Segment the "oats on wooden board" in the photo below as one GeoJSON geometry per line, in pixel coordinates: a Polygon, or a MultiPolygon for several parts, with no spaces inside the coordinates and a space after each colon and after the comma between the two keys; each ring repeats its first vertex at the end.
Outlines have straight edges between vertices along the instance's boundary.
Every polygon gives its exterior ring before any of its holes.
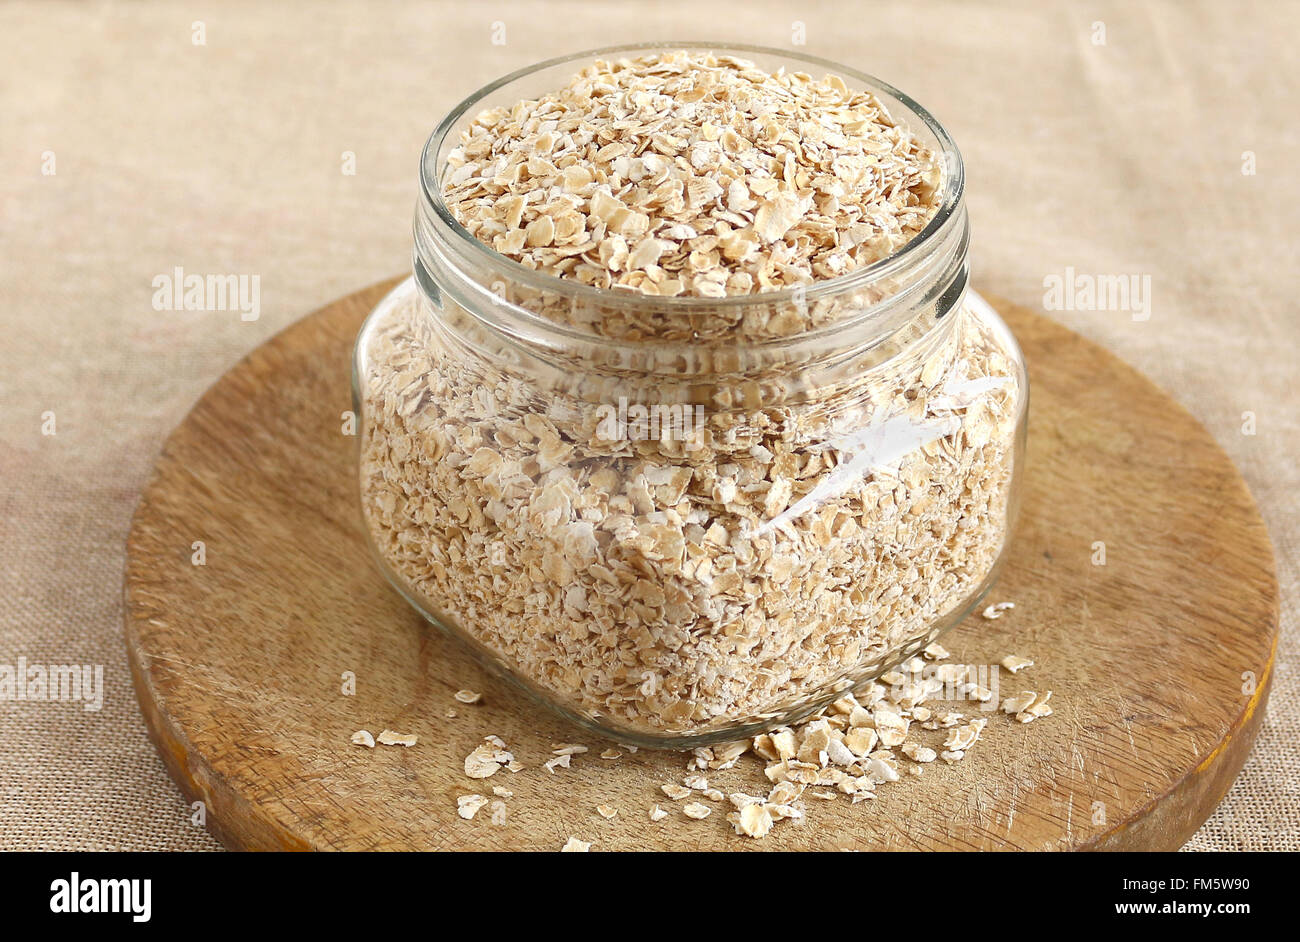
{"type": "Polygon", "coordinates": [[[359,745],[369,748],[374,748],[376,744],[373,735],[368,731],[363,729],[353,733],[350,740],[352,744],[359,745]]]}
{"type": "Polygon", "coordinates": [[[1048,701],[1052,698],[1052,690],[1041,694],[1030,692],[1031,698],[1026,702],[1021,702],[1016,710],[1012,711],[1004,704],[1003,708],[1005,712],[1014,712],[1016,721],[1023,723],[1028,723],[1038,718],[1051,715],[1053,711],[1048,701]]]}
{"type": "MultiPolygon", "coordinates": [[[[989,716],[967,719],[958,711],[939,709],[940,699],[925,707],[922,702],[945,694],[945,686],[923,682],[939,665],[926,665],[910,674],[921,689],[876,683],[843,695],[819,712],[794,725],[777,728],[748,739],[693,749],[688,754],[681,784],[662,784],[659,791],[680,802],[683,817],[697,821],[712,817],[713,807],[690,799],[698,793],[712,802],[728,801],[733,809],[722,816],[737,835],[761,840],[783,823],[808,821],[807,801],[831,803],[846,799],[854,804],[875,799],[881,787],[897,788],[940,759],[949,765],[962,761],[988,728],[989,716]],[[723,792],[730,776],[751,774],[730,771],[751,758],[760,762],[769,784],[766,793],[723,792]],[[903,739],[890,747],[881,742],[880,732],[902,731],[903,739]]],[[[1024,691],[1001,700],[1001,712],[1022,724],[1051,714],[1050,693],[1024,691]]],[[[507,812],[505,802],[470,793],[457,798],[459,816],[471,820],[483,807],[491,805],[493,825],[505,824],[507,812]]],[[[474,754],[483,765],[499,768],[515,761],[500,738],[488,736],[474,754]]],[[[564,762],[587,748],[576,744],[557,744],[551,762],[564,762]]],[[[672,815],[656,803],[646,811],[650,822],[668,821],[672,815]]],[[[599,804],[594,811],[608,821],[619,817],[615,805],[599,804]]],[[[587,851],[591,844],[571,837],[565,850],[587,851]]],[[[965,676],[974,670],[970,665],[956,665],[944,675],[965,676]]],[[[499,785],[491,789],[496,796],[513,797],[511,790],[499,785]]],[[[936,658],[950,657],[946,650],[936,658]]]]}
{"type": "Polygon", "coordinates": [[[413,734],[401,734],[389,729],[384,729],[377,738],[378,743],[386,745],[397,745],[405,747],[410,747],[415,745],[418,740],[417,736],[413,734]]]}
{"type": "Polygon", "coordinates": [[[515,763],[515,759],[501,739],[495,736],[489,736],[465,758],[464,769],[467,776],[478,779],[490,777],[504,767],[510,767],[515,763]]]}
{"type": "Polygon", "coordinates": [[[737,812],[729,813],[726,818],[734,824],[737,832],[756,839],[766,836],[772,828],[773,820],[770,811],[761,803],[752,803],[744,806],[737,812]]]}
{"type": "MultiPolygon", "coordinates": [[[[920,706],[920,702],[944,691],[943,685],[927,686],[918,694],[896,686],[877,683],[840,699],[795,727],[783,727],[748,740],[750,753],[765,763],[765,775],[773,783],[768,796],[732,792],[729,799],[735,810],[725,817],[738,834],[754,838],[765,837],[779,820],[804,818],[802,803],[810,798],[830,802],[847,796],[853,803],[874,799],[880,786],[899,787],[904,775],[917,776],[938,759],[949,765],[962,761],[987,727],[988,716],[968,720],[959,712],[920,706]],[[878,737],[881,730],[902,730],[903,740],[887,748],[878,737]],[[918,729],[932,733],[927,744],[918,729]],[[900,767],[899,756],[909,760],[900,767]],[[901,701],[915,699],[910,706],[901,701]]],[[[1021,723],[1051,714],[1050,695],[1026,691],[1002,701],[1002,710],[1021,723]]],[[[694,769],[707,765],[711,750],[696,750],[684,781],[689,781],[694,769]]],[[[961,669],[947,674],[964,677],[970,666],[952,665],[961,669]]],[[[936,658],[948,658],[945,650],[936,658]]]]}
{"type": "Polygon", "coordinates": [[[1005,698],[1001,704],[1001,708],[1002,712],[1013,715],[1022,712],[1033,704],[1038,696],[1035,691],[1023,691],[1013,696],[1005,698]]]}
{"type": "MultiPolygon", "coordinates": [[[[978,742],[989,723],[988,715],[967,719],[961,712],[939,708],[948,688],[932,675],[959,679],[976,671],[971,665],[922,663],[905,665],[909,683],[888,685],[878,682],[844,694],[817,713],[792,726],[785,726],[742,740],[695,748],[688,753],[681,783],[661,784],[660,792],[681,804],[682,817],[698,821],[712,817],[713,807],[691,798],[697,795],[713,802],[728,801],[733,809],[721,817],[738,835],[752,839],[766,838],[781,823],[809,821],[806,802],[871,801],[882,787],[896,788],[941,758],[947,766],[961,761],[978,742]],[[766,794],[724,790],[739,761],[758,760],[769,783],[766,794]],[[891,746],[880,737],[886,732],[891,746]]],[[[502,768],[522,768],[500,737],[487,736],[465,761],[469,777],[486,778],[502,768]]],[[[1001,713],[1023,724],[1051,715],[1051,692],[1022,691],[1000,701],[1001,713]]],[[[477,793],[457,797],[457,815],[472,821],[484,807],[491,807],[490,823],[501,827],[509,818],[504,798],[514,798],[512,790],[497,784],[491,788],[496,800],[477,793]]],[[[553,743],[551,759],[543,766],[551,772],[590,750],[581,744],[553,743]]],[[[658,823],[673,817],[656,803],[647,810],[648,820],[658,823]]],[[[601,803],[593,810],[607,821],[620,817],[616,806],[601,803]]],[[[563,849],[570,852],[590,850],[591,844],[571,836],[563,849]]],[[[943,661],[951,656],[945,649],[931,650],[931,658],[943,661]]]]}
{"type": "Polygon", "coordinates": [[[556,756],[570,756],[584,754],[589,751],[587,746],[578,744],[558,744],[552,749],[552,754],[556,756]]]}
{"type": "Polygon", "coordinates": [[[1033,666],[1034,662],[1031,659],[1012,654],[1004,657],[1001,661],[1001,666],[1014,674],[1023,669],[1033,666]]]}

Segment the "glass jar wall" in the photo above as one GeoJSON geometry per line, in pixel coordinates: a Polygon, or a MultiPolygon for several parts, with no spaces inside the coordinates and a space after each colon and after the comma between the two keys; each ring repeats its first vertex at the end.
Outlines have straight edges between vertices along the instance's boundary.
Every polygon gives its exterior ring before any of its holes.
{"type": "Polygon", "coordinates": [[[726,298],[660,297],[594,288],[530,270],[477,241],[459,226],[440,196],[439,176],[464,124],[485,107],[553,86],[595,52],[529,69],[487,87],[454,110],[430,139],[422,160],[413,275],[377,307],[358,337],[354,368],[363,513],[377,560],[388,578],[423,614],[554,708],[622,742],[683,747],[731,739],[804,716],[918,651],[964,617],[988,591],[1005,552],[1015,514],[1028,393],[1022,354],[997,314],[967,290],[968,232],[960,157],[947,134],[924,110],[891,87],[842,67],[767,50],[737,49],[763,66],[831,70],[871,90],[944,160],[940,208],[921,235],[883,261],[810,286],[726,298]]]}

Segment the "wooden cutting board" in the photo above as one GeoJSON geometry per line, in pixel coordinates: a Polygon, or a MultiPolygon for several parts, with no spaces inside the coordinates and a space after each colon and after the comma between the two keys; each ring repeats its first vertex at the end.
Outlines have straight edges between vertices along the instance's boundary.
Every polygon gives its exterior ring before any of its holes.
{"type": "MultiPolygon", "coordinates": [[[[685,755],[643,750],[609,762],[598,755],[608,747],[516,693],[413,612],[373,567],[364,539],[355,482],[356,438],[345,435],[351,345],[361,322],[391,282],[343,298],[294,325],[244,359],[210,389],[168,440],[137,510],[128,544],[125,636],[139,702],[159,751],[187,797],[206,802],[209,827],[229,847],[247,849],[559,849],[571,835],[593,843],[593,850],[858,849],[1166,849],[1179,847],[1213,809],[1240,769],[1263,718],[1277,635],[1278,595],[1269,539],[1245,484],[1204,428],[1149,381],[1098,347],[1031,311],[995,300],[1025,349],[1032,378],[1029,454],[1019,533],[993,600],[1015,600],[1016,609],[995,622],[973,616],[943,641],[963,663],[993,664],[1010,652],[1031,656],[1036,666],[1003,682],[1003,692],[1053,689],[1055,715],[1026,726],[992,714],[982,740],[955,766],[937,762],[860,804],[807,798],[803,822],[782,822],[762,841],[734,836],[721,802],[706,820],[689,820],[658,786],[681,781],[685,755]],[[502,737],[526,769],[477,781],[464,776],[463,759],[488,733],[502,737]],[[458,818],[456,796],[489,791],[494,784],[511,790],[504,824],[458,818]],[[367,749],[349,744],[353,731],[416,733],[416,746],[367,749]],[[554,775],[541,767],[556,743],[593,747],[554,775]],[[462,687],[482,692],[481,704],[463,705],[452,697],[462,687]],[[655,824],[646,817],[655,803],[671,813],[655,824]],[[602,803],[619,809],[611,821],[596,813],[602,803]]],[[[763,766],[752,756],[710,778],[723,792],[760,790],[763,766]]]]}

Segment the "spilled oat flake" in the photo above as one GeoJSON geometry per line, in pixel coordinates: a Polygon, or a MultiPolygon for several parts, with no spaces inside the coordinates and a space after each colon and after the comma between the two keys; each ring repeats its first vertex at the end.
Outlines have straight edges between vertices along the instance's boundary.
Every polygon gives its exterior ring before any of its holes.
{"type": "MultiPolygon", "coordinates": [[[[788,822],[816,828],[816,811],[808,806],[847,800],[853,804],[872,800],[884,789],[900,788],[928,767],[961,763],[980,741],[997,712],[971,717],[938,699],[953,682],[970,698],[979,692],[959,682],[971,672],[969,665],[941,664],[952,656],[946,649],[932,643],[921,658],[909,659],[888,675],[894,683],[873,683],[854,694],[847,694],[799,724],[777,728],[745,740],[698,748],[689,753],[680,783],[662,783],[657,790],[680,805],[681,816],[676,818],[658,804],[650,804],[646,812],[649,821],[684,828],[681,818],[703,821],[729,806],[722,818],[737,835],[760,840],[788,822]],[[728,780],[738,775],[747,778],[755,760],[759,761],[768,784],[759,794],[735,789],[728,780]]],[[[1025,724],[1052,714],[1051,694],[1025,690],[1003,698],[998,707],[1007,720],[1025,724]]],[[[501,739],[489,735],[465,762],[469,777],[486,777],[502,767],[519,766],[501,739]]],[[[458,797],[458,814],[469,820],[490,804],[492,824],[505,824],[506,804],[475,793],[458,797]]],[[[550,772],[589,750],[584,744],[555,744],[547,767],[550,772]]],[[[620,815],[614,805],[600,804],[594,811],[609,821],[620,815]]],[[[591,844],[572,836],[563,849],[570,852],[588,850],[591,844]]],[[[513,798],[513,792],[501,785],[491,790],[499,798],[513,798]]],[[[971,699],[971,708],[980,711],[979,700],[971,699]]]]}

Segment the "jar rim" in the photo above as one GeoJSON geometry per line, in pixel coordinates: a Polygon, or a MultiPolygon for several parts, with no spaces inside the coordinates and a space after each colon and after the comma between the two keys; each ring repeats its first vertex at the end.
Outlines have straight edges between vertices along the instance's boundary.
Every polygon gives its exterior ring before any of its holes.
{"type": "MultiPolygon", "coordinates": [[[[760,304],[805,303],[859,289],[895,275],[926,250],[954,217],[958,217],[964,194],[964,164],[954,140],[932,114],[912,98],[879,78],[824,58],[767,46],[726,42],[658,41],[605,46],[545,60],[509,73],[478,89],[450,110],[428,138],[421,153],[419,179],[422,199],[465,252],[487,264],[501,269],[520,285],[576,300],[607,302],[612,299],[626,307],[685,314],[695,311],[711,314],[760,304]],[[713,297],[683,296],[668,297],[589,285],[529,268],[480,241],[459,223],[442,197],[437,155],[459,122],[493,92],[528,76],[561,65],[611,56],[663,50],[697,50],[719,55],[738,53],[772,56],[814,65],[858,84],[871,93],[881,92],[897,101],[938,141],[937,155],[943,166],[939,207],[923,229],[900,248],[881,259],[838,276],[778,290],[713,297]]],[[[908,121],[901,121],[911,131],[915,126],[908,121]]]]}

